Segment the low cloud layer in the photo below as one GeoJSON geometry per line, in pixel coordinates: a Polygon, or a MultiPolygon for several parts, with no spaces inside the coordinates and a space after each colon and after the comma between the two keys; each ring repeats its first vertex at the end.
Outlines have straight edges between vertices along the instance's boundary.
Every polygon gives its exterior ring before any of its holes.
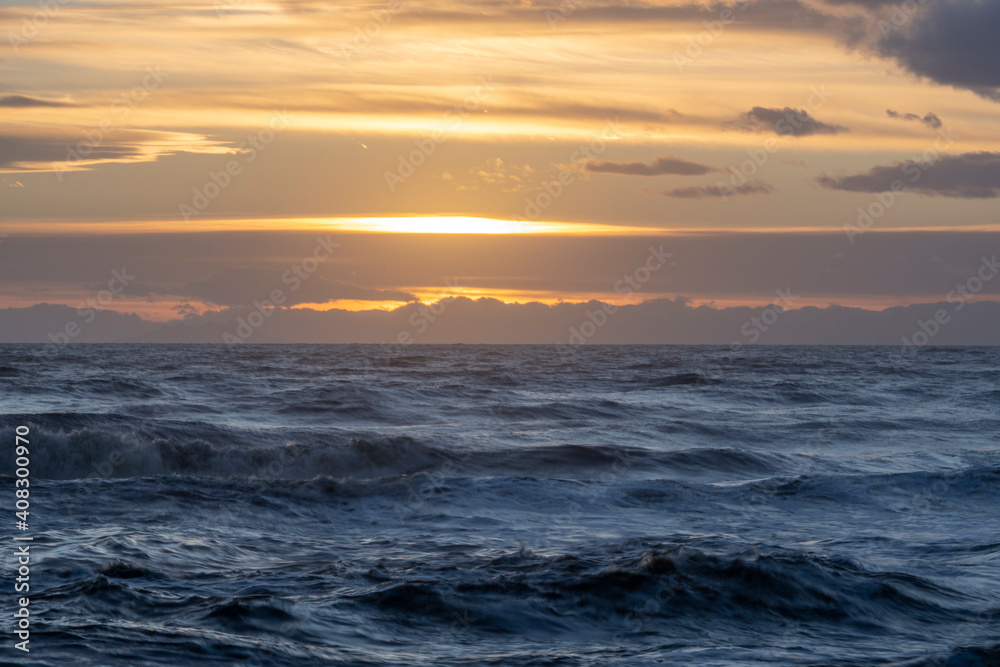
{"type": "Polygon", "coordinates": [[[941,157],[934,164],[910,160],[889,165],[878,165],[864,173],[836,177],[824,176],[817,180],[821,186],[836,190],[872,193],[902,190],[954,198],[979,199],[1000,197],[1000,153],[980,152],[941,157]]]}
{"type": "MultiPolygon", "coordinates": [[[[922,304],[877,311],[838,307],[785,310],[779,305],[721,308],[693,307],[682,299],[659,299],[615,309],[598,301],[576,304],[507,304],[491,299],[448,298],[438,303],[433,311],[418,303],[391,311],[350,312],[278,309],[266,317],[252,314],[257,311],[234,309],[176,320],[163,324],[113,312],[100,313],[73,342],[116,342],[223,343],[224,338],[252,343],[396,343],[402,339],[412,343],[527,344],[844,344],[893,345],[901,352],[903,339],[938,345],[995,345],[1000,328],[1000,302],[967,303],[960,312],[953,303],[922,304]]],[[[43,304],[29,308],[0,310],[0,342],[49,343],[49,333],[61,331],[67,320],[79,319],[73,308],[43,304]]],[[[47,349],[57,354],[61,346],[50,344],[47,349]]]]}

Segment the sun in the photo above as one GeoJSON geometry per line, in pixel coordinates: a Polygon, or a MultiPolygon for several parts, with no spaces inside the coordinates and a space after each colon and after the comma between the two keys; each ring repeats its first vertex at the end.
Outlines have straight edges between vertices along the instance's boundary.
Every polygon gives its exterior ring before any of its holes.
{"type": "Polygon", "coordinates": [[[333,224],[343,228],[345,222],[353,231],[437,234],[514,234],[532,231],[533,224],[517,221],[467,216],[418,216],[410,217],[359,218],[348,221],[338,221],[333,224]]]}

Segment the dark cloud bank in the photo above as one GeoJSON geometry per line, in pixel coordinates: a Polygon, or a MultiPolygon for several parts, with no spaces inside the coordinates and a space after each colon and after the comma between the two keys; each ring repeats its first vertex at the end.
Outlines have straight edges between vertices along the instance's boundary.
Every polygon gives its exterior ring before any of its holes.
{"type": "Polygon", "coordinates": [[[895,59],[901,66],[915,74],[943,84],[970,90],[983,97],[1000,102],[1000,69],[996,64],[1000,58],[1000,42],[997,38],[997,29],[1000,24],[1000,4],[994,0],[925,0],[916,3],[919,8],[909,12],[895,4],[885,6],[880,12],[876,26],[882,39],[875,42],[874,49],[879,55],[895,59]]]}
{"type": "Polygon", "coordinates": [[[866,192],[870,193],[906,190],[911,190],[921,194],[970,199],[1000,198],[1000,152],[977,152],[941,157],[932,163],[910,160],[889,165],[878,165],[864,173],[837,177],[823,176],[817,180],[821,186],[831,189],[853,192],[866,192]]]}
{"type": "MultiPolygon", "coordinates": [[[[222,343],[226,334],[245,338],[247,343],[394,343],[401,340],[418,343],[547,344],[555,343],[632,344],[848,344],[901,345],[902,338],[923,340],[920,331],[934,331],[925,341],[936,345],[994,345],[1000,343],[1000,302],[921,304],[875,311],[833,306],[825,308],[808,307],[782,312],[779,306],[722,308],[692,307],[680,299],[659,299],[611,311],[599,302],[550,306],[539,304],[508,305],[491,299],[450,298],[432,307],[413,304],[393,311],[348,312],[344,311],[278,310],[264,318],[247,309],[232,309],[165,323],[148,322],[137,316],[104,311],[83,326],[73,342],[222,343]]],[[[62,331],[68,321],[81,321],[73,308],[43,304],[28,308],[0,310],[0,342],[50,342],[49,334],[62,331]]]]}

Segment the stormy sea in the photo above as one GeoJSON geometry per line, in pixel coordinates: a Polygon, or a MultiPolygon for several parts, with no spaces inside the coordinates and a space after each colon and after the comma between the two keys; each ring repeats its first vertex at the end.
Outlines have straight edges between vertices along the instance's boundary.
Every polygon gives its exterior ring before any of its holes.
{"type": "Polygon", "coordinates": [[[3,551],[4,665],[546,665],[837,665],[1000,666],[1000,348],[785,347],[581,346],[70,345],[0,345],[0,459],[8,535],[3,551]],[[30,536],[30,652],[15,650],[15,616],[16,537],[30,536]],[[22,432],[29,444],[30,528],[15,530],[16,438],[22,432]]]}

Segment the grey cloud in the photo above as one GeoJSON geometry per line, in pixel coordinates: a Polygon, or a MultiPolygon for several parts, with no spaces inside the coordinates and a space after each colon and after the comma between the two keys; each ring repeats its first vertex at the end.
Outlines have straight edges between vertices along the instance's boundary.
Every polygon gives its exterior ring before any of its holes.
{"type": "MultiPolygon", "coordinates": [[[[427,309],[415,303],[392,311],[351,312],[277,309],[252,335],[250,343],[382,343],[395,341],[400,332],[410,332],[416,343],[501,343],[542,344],[566,343],[582,322],[589,322],[588,313],[604,311],[602,302],[548,305],[538,304],[507,304],[491,299],[448,298],[439,303],[440,316],[420,334],[412,323],[415,317],[426,321],[427,309]]],[[[733,341],[751,343],[740,331],[773,306],[716,308],[707,306],[693,307],[684,298],[651,300],[635,305],[620,306],[586,343],[608,344],[703,344],[730,345],[733,341]]],[[[780,311],[776,322],[756,339],[760,344],[845,344],[888,345],[886,355],[897,354],[902,337],[912,337],[920,321],[933,320],[940,309],[954,313],[955,304],[941,302],[890,308],[881,312],[836,306],[780,311]]],[[[246,309],[234,309],[200,316],[191,315],[163,324],[106,311],[73,342],[168,342],[173,343],[222,342],[222,336],[235,330],[237,318],[249,315],[246,309]]],[[[29,308],[0,310],[0,342],[48,342],[47,334],[77,317],[73,308],[43,304],[29,308]]],[[[934,345],[995,345],[1000,327],[1000,302],[966,302],[961,317],[953,318],[934,338],[934,345]]]]}
{"type": "Polygon", "coordinates": [[[79,106],[70,103],[38,98],[15,94],[10,94],[6,95],[0,95],[0,107],[15,108],[42,107],[70,107],[79,106]]]}
{"type": "Polygon", "coordinates": [[[1000,40],[996,38],[997,27],[1000,23],[1000,2],[975,0],[941,0],[933,3],[929,2],[909,13],[902,8],[905,3],[894,5],[877,14],[871,49],[879,55],[894,59],[903,67],[913,73],[942,84],[970,90],[985,98],[1000,102],[1000,69],[995,65],[1000,59],[1000,40]]]}
{"type": "Polygon", "coordinates": [[[878,165],[864,173],[838,177],[824,176],[817,180],[821,186],[836,190],[873,193],[904,189],[928,195],[937,195],[955,198],[976,199],[1000,197],[1000,153],[980,152],[941,157],[934,163],[925,163],[909,160],[889,165],[878,165]]]}
{"type": "Polygon", "coordinates": [[[590,160],[584,164],[585,169],[591,172],[630,175],[652,176],[661,175],[703,175],[717,170],[716,168],[696,163],[672,156],[663,156],[655,159],[648,163],[638,161],[628,162],[621,162],[590,160]]]}
{"type": "MultiPolygon", "coordinates": [[[[114,268],[136,275],[136,294],[174,294],[222,269],[240,266],[269,269],[253,279],[254,294],[227,294],[220,285],[210,293],[220,300],[264,299],[272,288],[282,288],[297,299],[320,302],[335,293],[307,286],[319,277],[337,279],[380,290],[384,299],[402,286],[441,287],[452,277],[459,286],[513,292],[556,292],[570,300],[611,291],[624,272],[643,263],[651,246],[673,253],[669,267],[655,273],[643,287],[644,295],[682,294],[695,298],[769,298],[776,287],[792,284],[797,295],[846,303],[874,298],[881,304],[904,298],[912,302],[937,300],[955,282],[975,273],[982,253],[1000,250],[1000,232],[871,232],[844,257],[836,258],[850,246],[839,224],[828,233],[783,231],[743,233],[739,232],[636,236],[540,236],[530,235],[338,234],[335,240],[343,245],[294,295],[279,277],[292,265],[311,255],[316,243],[315,231],[81,235],[67,232],[51,236],[12,235],[1,244],[5,251],[0,278],[0,293],[42,302],[49,292],[25,293],[28,286],[61,292],[106,284],[114,268]]],[[[982,294],[1000,296],[1000,279],[985,285],[982,294]]],[[[208,287],[192,289],[208,295],[208,287]]]]}
{"type": "Polygon", "coordinates": [[[900,113],[891,109],[887,109],[886,114],[891,118],[902,120],[921,122],[929,127],[936,129],[941,128],[943,124],[940,118],[935,114],[931,112],[922,117],[917,114],[911,113],[900,113]]]}
{"type": "MultiPolygon", "coordinates": [[[[69,146],[80,141],[83,136],[71,136],[64,133],[52,135],[0,135],[0,167],[11,168],[28,168],[33,164],[60,162],[69,159],[69,146]]],[[[87,158],[91,160],[114,159],[121,159],[140,154],[137,144],[110,141],[104,144],[92,146],[87,158]]]]}
{"type": "Polygon", "coordinates": [[[559,3],[531,6],[519,1],[504,3],[452,3],[447,10],[415,8],[402,14],[401,21],[436,22],[507,22],[514,21],[548,30],[565,22],[624,23],[690,23],[702,30],[704,21],[718,20],[726,9],[739,19],[732,24],[737,29],[744,26],[769,27],[779,29],[783,27],[796,30],[821,29],[836,20],[799,0],[760,0],[746,4],[718,2],[707,4],[692,2],[687,4],[661,5],[650,3],[616,2],[576,3],[572,12],[561,12],[559,3]]]}
{"type": "Polygon", "coordinates": [[[825,4],[833,6],[856,6],[868,8],[880,8],[890,6],[897,4],[901,0],[824,0],[825,4]]]}
{"type": "Polygon", "coordinates": [[[814,135],[831,135],[850,131],[845,127],[823,122],[815,119],[806,110],[794,109],[790,107],[778,108],[771,108],[756,106],[749,111],[741,115],[740,120],[733,124],[737,128],[745,131],[762,132],[773,132],[780,135],[799,137],[814,135]]]}
{"type": "MultiPolygon", "coordinates": [[[[380,301],[412,301],[416,297],[405,292],[373,289],[327,279],[317,274],[306,274],[305,280],[290,270],[285,271],[268,269],[244,268],[226,268],[215,271],[208,279],[185,285],[169,293],[181,296],[196,298],[221,306],[241,306],[251,304],[255,300],[267,299],[273,290],[281,289],[286,299],[285,305],[295,305],[303,303],[324,303],[342,299],[380,301]]],[[[148,288],[138,285],[134,288],[141,292],[148,292],[148,288]]]]}
{"type": "Polygon", "coordinates": [[[651,193],[674,198],[695,199],[717,197],[726,198],[737,195],[764,194],[769,194],[775,191],[771,185],[761,181],[753,181],[738,187],[733,186],[725,182],[721,182],[713,186],[694,186],[670,189],[658,192],[649,192],[651,193]]]}
{"type": "Polygon", "coordinates": [[[71,164],[80,161],[100,161],[134,159],[150,155],[149,144],[160,142],[171,134],[166,132],[124,129],[103,132],[92,129],[62,130],[47,132],[27,132],[16,134],[0,134],[0,167],[27,170],[37,169],[49,164],[65,162],[71,164]]]}

